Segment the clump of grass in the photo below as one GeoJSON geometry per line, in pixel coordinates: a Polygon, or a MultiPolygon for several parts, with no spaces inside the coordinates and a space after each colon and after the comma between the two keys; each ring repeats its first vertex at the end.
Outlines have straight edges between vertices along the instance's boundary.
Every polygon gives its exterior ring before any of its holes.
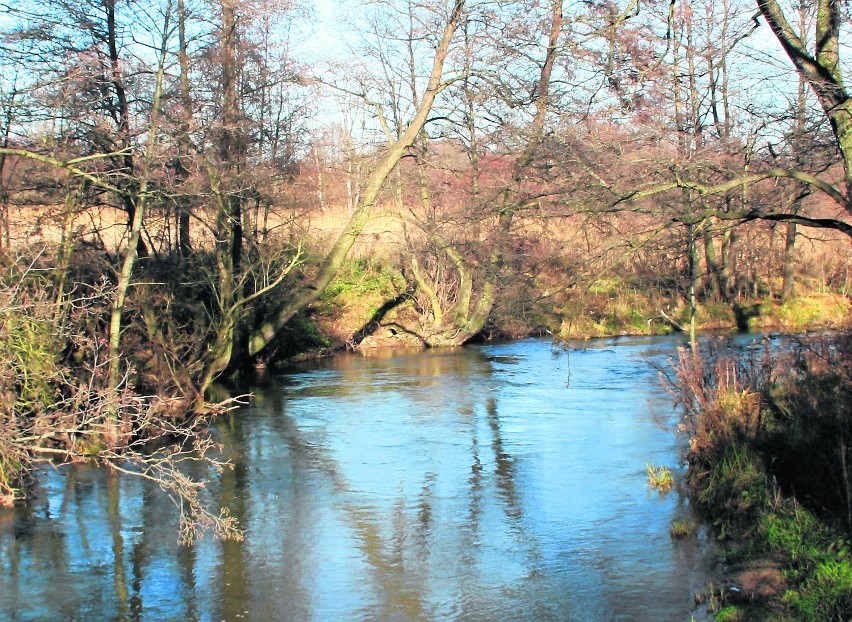
{"type": "Polygon", "coordinates": [[[673,487],[673,478],[670,469],[664,466],[656,467],[648,463],[647,468],[647,476],[650,487],[664,493],[670,491],[673,487]]]}
{"type": "Polygon", "coordinates": [[[686,519],[675,519],[671,522],[670,533],[672,538],[681,539],[693,536],[697,533],[698,528],[698,524],[694,519],[688,518],[686,519]]]}
{"type": "Polygon", "coordinates": [[[741,610],[737,607],[733,605],[728,605],[717,612],[714,618],[717,622],[737,622],[743,619],[741,610]]]}
{"type": "Polygon", "coordinates": [[[693,490],[698,506],[707,511],[719,533],[720,539],[749,537],[760,515],[770,502],[765,470],[763,462],[749,444],[741,442],[720,445],[713,453],[706,452],[694,457],[687,475],[687,481],[693,490]]]}

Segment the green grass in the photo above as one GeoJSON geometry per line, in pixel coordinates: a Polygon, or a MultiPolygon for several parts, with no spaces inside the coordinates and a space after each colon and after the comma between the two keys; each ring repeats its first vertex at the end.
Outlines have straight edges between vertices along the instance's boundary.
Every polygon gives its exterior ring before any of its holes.
{"type": "Polygon", "coordinates": [[[810,512],[793,503],[789,503],[776,511],[765,514],[761,522],[764,545],[770,552],[783,556],[787,561],[785,575],[791,586],[783,598],[785,604],[801,619],[816,620],[848,619],[852,611],[852,561],[849,557],[849,541],[844,537],[837,537],[833,531],[810,512]]]}
{"type": "Polygon", "coordinates": [[[711,512],[714,524],[719,531],[720,538],[738,537],[747,536],[753,527],[754,522],[768,502],[768,494],[766,484],[766,475],[759,457],[745,443],[730,443],[725,446],[718,457],[713,458],[703,471],[694,470],[689,474],[690,482],[696,490],[695,497],[700,505],[711,512]]]}
{"type": "Polygon", "coordinates": [[[736,622],[743,619],[742,616],[742,611],[737,607],[733,605],[728,605],[719,610],[715,615],[714,618],[716,622],[736,622]]]}
{"type": "Polygon", "coordinates": [[[749,326],[754,329],[773,327],[792,333],[803,332],[818,327],[839,327],[847,323],[852,305],[849,298],[840,294],[826,293],[808,293],[796,297],[783,303],[773,300],[765,300],[759,304],[759,316],[750,319],[749,326]]]}
{"type": "Polygon", "coordinates": [[[664,466],[656,467],[648,463],[647,468],[647,475],[649,486],[661,492],[668,492],[672,490],[673,486],[673,478],[670,469],[664,466]]]}
{"type": "Polygon", "coordinates": [[[676,519],[671,522],[670,533],[673,538],[677,539],[681,539],[693,536],[697,533],[698,525],[696,521],[690,518],[686,519],[676,519]]]}
{"type": "Polygon", "coordinates": [[[365,259],[355,259],[345,263],[341,270],[323,294],[322,300],[338,298],[348,301],[376,293],[392,296],[396,289],[397,274],[393,271],[384,268],[365,259]]]}

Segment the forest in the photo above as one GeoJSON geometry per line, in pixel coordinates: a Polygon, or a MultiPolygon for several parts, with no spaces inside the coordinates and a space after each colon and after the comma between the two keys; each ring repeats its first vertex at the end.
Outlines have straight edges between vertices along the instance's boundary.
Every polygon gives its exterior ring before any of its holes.
{"type": "Polygon", "coordinates": [[[349,7],[270,0],[21,0],[0,3],[0,269],[0,502],[9,503],[23,494],[25,475],[40,460],[95,460],[154,479],[185,502],[187,532],[210,525],[237,535],[233,521],[204,507],[180,462],[201,457],[220,467],[204,422],[241,402],[239,386],[252,373],[308,351],[404,345],[424,347],[459,346],[476,339],[540,334],[558,339],[738,327],[788,331],[848,325],[852,226],[852,101],[848,88],[849,5],[836,1],[692,0],[610,2],[385,0],[349,7]]]}

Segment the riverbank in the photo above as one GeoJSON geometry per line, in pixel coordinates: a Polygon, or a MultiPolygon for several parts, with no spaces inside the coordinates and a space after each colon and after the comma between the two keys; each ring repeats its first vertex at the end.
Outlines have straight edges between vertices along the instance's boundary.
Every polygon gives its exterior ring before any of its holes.
{"type": "Polygon", "coordinates": [[[728,570],[719,583],[705,594],[715,609],[716,620],[848,620],[852,614],[852,562],[849,557],[852,531],[852,494],[849,440],[852,436],[852,415],[848,399],[852,392],[852,336],[847,332],[806,340],[786,351],[732,353],[715,345],[699,353],[681,352],[670,386],[685,413],[681,430],[689,436],[688,481],[694,503],[714,526],[719,539],[728,542],[725,562],[728,570]]]}
{"type": "MultiPolygon", "coordinates": [[[[643,287],[632,279],[610,277],[556,294],[558,283],[541,283],[539,295],[523,297],[500,296],[481,338],[499,339],[546,335],[558,340],[585,339],[619,336],[664,335],[688,330],[690,310],[681,295],[643,287]]],[[[292,357],[350,349],[366,352],[395,347],[424,347],[417,335],[422,332],[423,312],[401,273],[380,263],[357,260],[348,263],[317,304],[288,331],[285,340],[292,357]]],[[[841,292],[809,291],[785,302],[769,297],[754,299],[740,298],[730,303],[708,300],[697,302],[695,321],[698,332],[732,330],[796,334],[820,330],[835,330],[849,325],[852,309],[850,297],[841,292]]]]}

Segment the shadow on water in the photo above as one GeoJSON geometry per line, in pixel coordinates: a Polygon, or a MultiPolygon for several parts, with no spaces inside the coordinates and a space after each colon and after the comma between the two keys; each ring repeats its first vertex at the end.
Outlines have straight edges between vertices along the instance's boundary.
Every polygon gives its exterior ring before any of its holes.
{"type": "Polygon", "coordinates": [[[685,497],[649,492],[644,473],[646,463],[676,465],[678,449],[675,439],[655,423],[653,414],[667,402],[645,357],[667,357],[677,342],[661,340],[603,344],[556,353],[547,342],[531,340],[516,343],[376,357],[344,356],[276,378],[257,388],[252,405],[220,419],[216,429],[235,465],[214,479],[206,492],[213,503],[228,506],[244,527],[246,540],[222,542],[206,538],[191,546],[177,546],[177,512],[163,493],[139,481],[90,467],[42,473],[40,494],[32,503],[0,515],[0,618],[12,621],[59,619],[146,620],[689,620],[692,595],[713,571],[712,545],[703,538],[677,544],[667,535],[671,519],[692,512],[685,497]]]}

